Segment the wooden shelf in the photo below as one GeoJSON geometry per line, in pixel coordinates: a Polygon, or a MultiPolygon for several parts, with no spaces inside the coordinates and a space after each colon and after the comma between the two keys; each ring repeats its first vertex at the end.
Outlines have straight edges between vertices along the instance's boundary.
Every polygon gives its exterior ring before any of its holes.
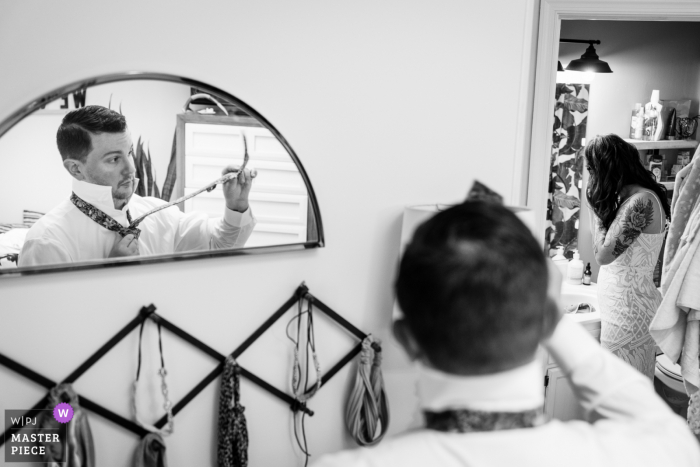
{"type": "Polygon", "coordinates": [[[699,142],[695,140],[671,140],[649,141],[630,139],[625,139],[625,141],[635,146],[639,150],[668,149],[693,149],[698,148],[699,142]]]}

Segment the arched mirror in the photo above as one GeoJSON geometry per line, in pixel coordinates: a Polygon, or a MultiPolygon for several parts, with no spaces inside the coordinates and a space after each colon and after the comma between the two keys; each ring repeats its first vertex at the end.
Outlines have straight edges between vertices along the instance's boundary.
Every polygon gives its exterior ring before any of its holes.
{"type": "Polygon", "coordinates": [[[322,223],[315,193],[299,159],[281,134],[255,110],[231,94],[201,82],[169,75],[150,73],[128,73],[103,76],[67,85],[36,99],[0,123],[0,247],[0,276],[133,264],[322,247],[324,243],[322,223]]]}

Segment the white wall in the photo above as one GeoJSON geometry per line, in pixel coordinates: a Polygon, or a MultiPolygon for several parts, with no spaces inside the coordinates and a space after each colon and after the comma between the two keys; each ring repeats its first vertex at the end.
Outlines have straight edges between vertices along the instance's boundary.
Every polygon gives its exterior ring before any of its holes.
{"type": "MultiPolygon", "coordinates": [[[[461,201],[475,177],[513,201],[515,152],[520,150],[516,125],[527,116],[525,107],[518,107],[527,79],[522,74],[523,49],[531,46],[532,26],[526,1],[512,0],[497,2],[456,1],[318,2],[232,1],[98,3],[74,0],[57,3],[0,1],[0,64],[13,72],[0,74],[0,120],[28,101],[57,86],[91,76],[127,70],[147,70],[191,77],[228,91],[258,110],[284,135],[303,162],[319,199],[328,247],[317,250],[0,279],[0,351],[56,381],[64,377],[147,304],[154,302],[160,313],[222,353],[228,353],[285,300],[302,280],[324,301],[362,329],[384,338],[386,351],[384,370],[392,402],[392,433],[410,425],[414,407],[411,369],[388,335],[393,300],[391,287],[398,256],[402,210],[404,205],[461,201]]],[[[294,443],[289,408],[244,381],[242,391],[250,435],[250,465],[302,465],[294,443]]],[[[205,465],[214,459],[218,380],[176,416],[176,433],[167,440],[170,466],[205,465]]],[[[127,416],[130,384],[135,370],[137,333],[133,333],[74,385],[83,395],[127,416]]],[[[313,455],[353,446],[344,431],[343,412],[351,374],[346,367],[309,403],[317,415],[307,419],[307,434],[313,455]]],[[[239,360],[250,369],[282,389],[288,387],[291,346],[283,332],[288,316],[239,360]]],[[[176,400],[215,366],[212,361],[165,331],[164,342],[172,398],[176,400]]],[[[126,466],[136,443],[134,436],[91,413],[91,421],[101,466],[126,466]]],[[[0,409],[31,407],[45,391],[0,368],[0,409]]],[[[352,340],[320,319],[317,335],[321,364],[326,367],[352,346],[352,340]]],[[[155,330],[149,325],[146,344],[152,388],[152,414],[158,413],[155,330]]]]}
{"type": "MultiPolygon", "coordinates": [[[[601,40],[601,44],[595,46],[599,59],[607,61],[614,73],[608,74],[597,74],[590,86],[590,95],[587,134],[588,142],[597,135],[613,133],[628,139],[631,113],[635,103],[648,103],[653,89],[659,89],[661,100],[693,99],[690,116],[698,115],[698,100],[700,96],[700,48],[688,45],[700,39],[700,23],[684,22],[586,21],[573,21],[563,20],[561,30],[561,38],[601,40]]],[[[588,180],[587,173],[584,169],[582,197],[583,203],[580,216],[579,248],[583,262],[590,262],[593,272],[593,281],[597,279],[599,266],[594,259],[588,206],[584,196],[588,180]]],[[[588,45],[560,43],[559,59],[565,68],[571,60],[580,58],[588,45]]]]}

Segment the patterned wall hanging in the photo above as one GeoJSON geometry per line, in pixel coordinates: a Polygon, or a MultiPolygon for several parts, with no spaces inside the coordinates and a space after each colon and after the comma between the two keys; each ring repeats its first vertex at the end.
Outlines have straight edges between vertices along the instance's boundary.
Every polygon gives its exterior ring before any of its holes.
{"type": "Polygon", "coordinates": [[[583,139],[586,135],[589,93],[589,84],[558,84],[556,86],[556,100],[554,112],[553,143],[551,156],[549,194],[547,204],[547,220],[545,238],[545,244],[551,257],[555,254],[557,246],[564,246],[566,258],[573,258],[572,251],[578,248],[578,235],[581,200],[581,185],[584,153],[583,139]]]}

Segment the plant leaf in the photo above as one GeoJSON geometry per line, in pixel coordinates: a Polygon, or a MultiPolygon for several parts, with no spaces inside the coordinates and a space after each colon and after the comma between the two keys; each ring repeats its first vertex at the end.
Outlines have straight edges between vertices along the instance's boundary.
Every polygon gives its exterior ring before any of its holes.
{"type": "Polygon", "coordinates": [[[168,201],[170,200],[176,181],[177,176],[176,167],[176,156],[177,152],[176,135],[175,131],[173,138],[173,142],[171,150],[171,156],[162,190],[161,199],[168,201]]]}
{"type": "Polygon", "coordinates": [[[557,191],[553,195],[554,201],[557,206],[562,208],[573,209],[580,207],[580,200],[573,196],[568,195],[562,192],[557,191]]]}
{"type": "Polygon", "coordinates": [[[564,107],[570,111],[585,112],[588,110],[588,101],[584,99],[580,99],[568,93],[564,98],[563,103],[564,107]]]}

